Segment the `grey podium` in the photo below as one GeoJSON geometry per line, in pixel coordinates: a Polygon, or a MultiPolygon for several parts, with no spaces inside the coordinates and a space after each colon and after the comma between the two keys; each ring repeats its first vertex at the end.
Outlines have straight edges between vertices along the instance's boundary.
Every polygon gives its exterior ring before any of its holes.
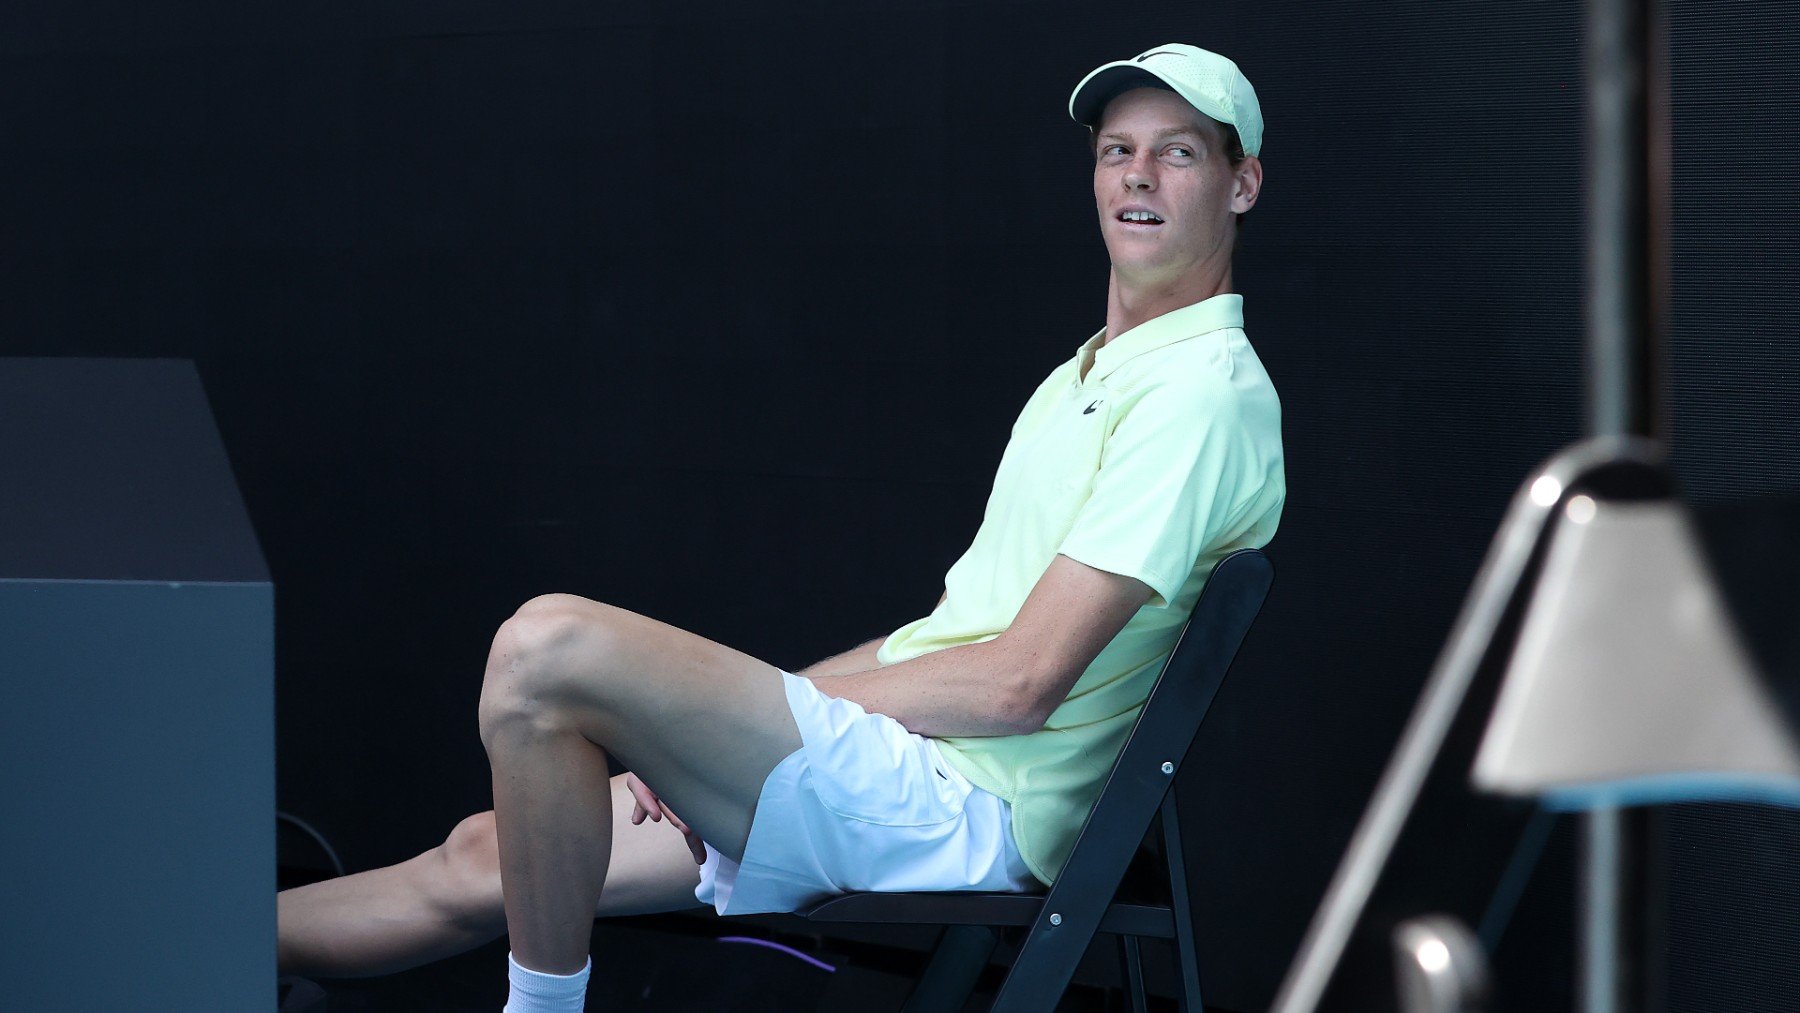
{"type": "Polygon", "coordinates": [[[0,1010],[248,1010],[273,1008],[275,995],[273,588],[194,366],[184,360],[0,359],[0,862],[0,1010]]]}

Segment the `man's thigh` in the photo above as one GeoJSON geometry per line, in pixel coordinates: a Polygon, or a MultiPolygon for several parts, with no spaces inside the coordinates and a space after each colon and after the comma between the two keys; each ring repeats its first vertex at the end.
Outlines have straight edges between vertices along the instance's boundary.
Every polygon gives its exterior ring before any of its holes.
{"type": "Polygon", "coordinates": [[[605,604],[570,595],[550,595],[528,602],[496,639],[489,679],[506,679],[516,671],[506,653],[514,650],[529,659],[536,679],[552,668],[553,702],[560,713],[572,717],[580,731],[637,773],[684,821],[720,852],[740,859],[763,783],[774,766],[802,745],[778,668],[748,655],[652,619],[605,604]]]}

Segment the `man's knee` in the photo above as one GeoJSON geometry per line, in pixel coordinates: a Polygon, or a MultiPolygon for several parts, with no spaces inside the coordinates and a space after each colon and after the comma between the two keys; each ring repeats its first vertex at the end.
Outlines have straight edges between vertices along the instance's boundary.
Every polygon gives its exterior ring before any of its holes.
{"type": "Polygon", "coordinates": [[[495,814],[491,810],[466,817],[453,828],[442,846],[445,861],[460,875],[465,874],[472,878],[479,878],[489,873],[497,876],[499,871],[495,814]]]}
{"type": "Polygon", "coordinates": [[[603,690],[605,681],[611,676],[617,636],[611,608],[571,595],[554,594],[537,597],[525,603],[496,633],[489,657],[480,700],[480,725],[485,742],[502,726],[518,722],[553,726],[566,708],[603,690]]]}
{"type": "Polygon", "coordinates": [[[439,849],[445,888],[439,898],[446,915],[472,929],[504,928],[505,920],[494,812],[488,811],[468,817],[455,826],[439,849]]]}

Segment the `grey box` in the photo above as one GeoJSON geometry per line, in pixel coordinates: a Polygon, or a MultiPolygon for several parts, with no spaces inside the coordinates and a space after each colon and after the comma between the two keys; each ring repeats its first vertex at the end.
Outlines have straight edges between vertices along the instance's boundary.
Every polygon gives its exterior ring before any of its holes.
{"type": "Polygon", "coordinates": [[[271,1009],[275,1001],[274,590],[192,363],[174,360],[0,359],[0,862],[0,1010],[271,1009]]]}

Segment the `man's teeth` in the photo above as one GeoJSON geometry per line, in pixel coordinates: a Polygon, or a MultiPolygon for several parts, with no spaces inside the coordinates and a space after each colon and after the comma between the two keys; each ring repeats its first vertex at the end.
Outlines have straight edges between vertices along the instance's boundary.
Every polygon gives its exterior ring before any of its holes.
{"type": "Polygon", "coordinates": [[[1152,222],[1161,223],[1162,219],[1150,212],[1146,211],[1126,211],[1121,214],[1122,220],[1129,222],[1152,222]]]}

